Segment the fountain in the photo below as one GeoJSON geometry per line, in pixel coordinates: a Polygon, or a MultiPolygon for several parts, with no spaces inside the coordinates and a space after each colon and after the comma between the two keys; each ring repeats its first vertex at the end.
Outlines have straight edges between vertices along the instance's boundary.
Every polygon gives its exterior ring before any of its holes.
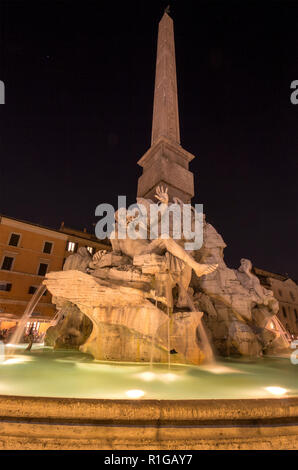
{"type": "MultiPolygon", "coordinates": [[[[252,266],[250,260],[242,259],[238,270],[230,270],[223,261],[222,240],[215,230],[204,221],[204,245],[190,254],[184,250],[182,240],[166,239],[162,236],[152,241],[148,239],[118,239],[119,226],[116,214],[115,229],[111,236],[112,252],[98,252],[92,257],[84,248],[69,257],[62,272],[49,272],[44,282],[47,288],[53,295],[58,307],[68,304],[67,327],[55,326],[55,337],[46,336],[46,344],[55,348],[76,347],[82,352],[90,354],[97,360],[161,363],[199,364],[203,362],[214,362],[214,350],[216,356],[230,356],[259,357],[289,352],[289,343],[279,330],[267,328],[269,320],[275,322],[278,304],[272,292],[262,287],[258,279],[251,271],[252,266]],[[89,334],[82,335],[82,318],[89,322],[89,334]],[[81,319],[80,325],[75,325],[78,314],[81,319]],[[78,343],[77,338],[82,336],[82,341],[78,343]]],[[[156,197],[161,201],[159,208],[162,214],[167,214],[166,208],[172,209],[167,189],[157,187],[156,197]]],[[[125,224],[133,223],[135,219],[128,210],[125,216],[125,224]]],[[[152,206],[153,202],[138,198],[137,202],[152,206]]],[[[158,223],[158,229],[162,227],[162,218],[158,223]]]]}
{"type": "MultiPolygon", "coordinates": [[[[217,264],[199,264],[173,239],[158,238],[151,242],[147,239],[117,239],[111,234],[111,241],[114,249],[111,253],[97,252],[91,260],[89,253],[83,249],[77,254],[70,255],[62,272],[53,272],[48,274],[44,282],[48,289],[53,295],[58,306],[68,302],[92,321],[92,332],[83,344],[79,345],[80,351],[90,354],[98,360],[136,361],[198,364],[204,360],[213,360],[212,350],[201,319],[203,313],[198,311],[187,289],[189,281],[184,279],[192,267],[198,275],[208,275],[217,268],[217,264]],[[198,329],[202,348],[200,348],[197,336],[198,329]],[[176,286],[178,291],[174,299],[173,290],[176,286]],[[118,335],[115,340],[115,331],[118,335]]],[[[71,339],[74,326],[71,322],[67,331],[59,332],[53,344],[46,337],[46,343],[57,348],[57,341],[65,347],[65,342],[61,336],[66,336],[71,339]]],[[[164,202],[158,207],[162,210],[168,207],[167,189],[157,188],[157,196],[164,202]]],[[[131,216],[127,213],[127,219],[131,221],[131,216]]],[[[119,228],[116,222],[116,233],[119,228]]]]}
{"type": "MultiPolygon", "coordinates": [[[[7,356],[0,364],[0,448],[9,449],[298,449],[298,382],[296,366],[290,360],[289,342],[277,319],[278,304],[271,291],[263,288],[254,274],[250,260],[242,259],[238,269],[229,269],[225,263],[223,252],[226,245],[216,229],[203,218],[203,246],[191,251],[185,250],[184,239],[162,238],[161,219],[157,219],[158,237],[153,240],[149,237],[132,239],[117,238],[121,216],[116,212],[111,252],[101,251],[92,256],[85,247],[67,258],[62,272],[49,272],[29,304],[11,341],[17,345],[22,337],[24,328],[45,288],[51,293],[58,312],[45,337],[45,348],[34,346],[32,351],[21,354],[22,345],[17,346],[18,354],[7,356]]],[[[183,203],[189,203],[194,194],[193,176],[187,167],[193,156],[180,146],[173,23],[166,11],[160,23],[152,137],[152,145],[138,163],[144,168],[139,181],[137,202],[148,208],[157,198],[162,215],[176,203],[183,211],[183,203]]],[[[129,211],[121,214],[126,226],[135,221],[136,214],[129,211]]]]}

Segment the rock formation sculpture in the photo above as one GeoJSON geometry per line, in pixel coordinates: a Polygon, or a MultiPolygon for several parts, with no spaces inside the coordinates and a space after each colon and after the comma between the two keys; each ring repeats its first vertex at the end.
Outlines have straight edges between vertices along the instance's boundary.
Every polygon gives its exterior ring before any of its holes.
{"type": "MultiPolygon", "coordinates": [[[[134,361],[168,361],[169,351],[175,351],[172,362],[198,363],[212,354],[206,345],[204,326],[217,354],[225,356],[235,355],[256,356],[281,350],[288,346],[282,335],[268,326],[278,311],[278,304],[272,292],[262,287],[258,279],[251,271],[252,265],[248,259],[242,259],[239,269],[231,269],[226,266],[223,253],[226,245],[215,229],[204,219],[204,242],[202,248],[191,254],[183,249],[183,240],[166,239],[161,236],[153,240],[146,238],[118,238],[119,227],[117,214],[115,228],[111,236],[112,252],[99,251],[92,258],[87,250],[82,249],[69,257],[62,272],[48,274],[45,283],[59,307],[67,307],[68,311],[55,327],[48,331],[46,342],[57,347],[77,347],[99,359],[134,361]]],[[[157,188],[156,196],[160,203],[159,208],[162,215],[170,201],[166,189],[157,188]]],[[[125,215],[125,223],[129,224],[136,216],[127,211],[125,215]]],[[[148,225],[140,228],[148,233],[148,225]]],[[[161,222],[157,219],[156,224],[161,227],[161,222]]],[[[141,200],[148,205],[153,202],[141,200]]]]}

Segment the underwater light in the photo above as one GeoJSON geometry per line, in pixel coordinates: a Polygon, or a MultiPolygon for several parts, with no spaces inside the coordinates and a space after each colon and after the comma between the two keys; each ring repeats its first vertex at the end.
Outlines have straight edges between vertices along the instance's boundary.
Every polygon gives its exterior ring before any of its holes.
{"type": "Polygon", "coordinates": [[[270,393],[277,396],[280,396],[284,395],[287,391],[288,390],[281,387],[273,386],[268,387],[264,388],[270,393]]]}
{"type": "Polygon", "coordinates": [[[8,343],[4,346],[6,346],[6,348],[24,349],[27,345],[21,344],[8,343]]]}
{"type": "Polygon", "coordinates": [[[201,370],[209,372],[215,374],[222,374],[241,373],[245,373],[245,372],[226,366],[219,365],[213,364],[207,364],[209,365],[204,365],[199,367],[201,370]]]}
{"type": "Polygon", "coordinates": [[[161,374],[160,376],[160,380],[161,380],[165,382],[172,382],[178,379],[178,376],[176,374],[170,373],[164,373],[166,374],[161,374]]]}
{"type": "Polygon", "coordinates": [[[137,377],[145,381],[149,382],[155,380],[167,383],[172,382],[180,378],[177,374],[169,373],[154,373],[150,371],[146,372],[143,372],[137,375],[137,377]]]}
{"type": "Polygon", "coordinates": [[[149,372],[144,372],[139,374],[138,377],[145,381],[151,381],[155,379],[157,378],[155,377],[157,377],[155,373],[151,372],[147,371],[149,372]]]}
{"type": "Polygon", "coordinates": [[[145,392],[141,390],[129,390],[124,393],[130,398],[132,398],[136,399],[141,397],[144,396],[145,392]]]}
{"type": "Polygon", "coordinates": [[[32,358],[30,357],[15,357],[11,358],[8,358],[1,362],[1,365],[5,365],[14,364],[23,363],[32,361],[32,358]]]}

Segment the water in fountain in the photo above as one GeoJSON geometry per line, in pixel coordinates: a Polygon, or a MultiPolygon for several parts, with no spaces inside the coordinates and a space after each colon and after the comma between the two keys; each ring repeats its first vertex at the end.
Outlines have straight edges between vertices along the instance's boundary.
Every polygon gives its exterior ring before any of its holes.
{"type": "Polygon", "coordinates": [[[172,368],[171,367],[171,352],[170,333],[170,309],[168,305],[167,308],[167,313],[168,317],[167,328],[167,338],[168,342],[167,346],[168,352],[168,369],[172,368]]]}
{"type": "Polygon", "coordinates": [[[165,287],[167,306],[167,314],[168,318],[167,323],[167,339],[168,361],[168,368],[170,371],[171,367],[171,316],[170,310],[171,311],[173,307],[172,284],[172,280],[170,276],[171,275],[168,275],[165,282],[165,287]]]}
{"type": "Polygon", "coordinates": [[[5,346],[3,342],[3,341],[0,340],[0,363],[3,362],[4,362],[5,358],[5,346]]]}
{"type": "MultiPolygon", "coordinates": [[[[214,354],[207,335],[204,326],[202,322],[202,318],[200,317],[198,324],[198,329],[201,341],[202,348],[206,359],[209,363],[214,363],[215,361],[214,354]]],[[[184,291],[187,297],[189,308],[193,311],[198,311],[194,303],[192,298],[184,287],[180,282],[179,284],[180,288],[184,291]]]]}
{"type": "Polygon", "coordinates": [[[67,311],[67,309],[63,308],[63,307],[59,309],[54,317],[51,321],[49,327],[53,327],[57,325],[62,317],[62,315],[66,313],[67,311]]]}
{"type": "MultiPolygon", "coordinates": [[[[151,342],[150,360],[150,370],[152,370],[153,366],[153,358],[155,346],[155,336],[156,332],[154,329],[154,331],[151,342]]],[[[157,299],[155,301],[155,307],[158,308],[157,299]]]]}
{"type": "Polygon", "coordinates": [[[284,327],[276,315],[274,315],[268,322],[266,328],[270,328],[271,323],[273,323],[274,327],[275,330],[278,331],[278,332],[284,341],[285,345],[285,349],[286,348],[290,347],[291,339],[290,335],[284,327]]]}
{"type": "MultiPolygon", "coordinates": [[[[10,340],[10,344],[15,345],[19,344],[23,336],[26,326],[26,325],[34,310],[40,299],[46,290],[47,289],[45,285],[41,284],[33,295],[32,298],[28,304],[23,315],[20,320],[15,331],[12,336],[10,340]]],[[[14,353],[14,350],[10,348],[10,353],[14,353]]]]}

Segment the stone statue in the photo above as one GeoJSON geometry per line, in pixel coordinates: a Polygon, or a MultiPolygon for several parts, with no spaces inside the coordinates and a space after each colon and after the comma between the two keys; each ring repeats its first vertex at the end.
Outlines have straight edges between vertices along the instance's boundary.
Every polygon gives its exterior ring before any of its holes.
{"type": "MultiPolygon", "coordinates": [[[[74,303],[56,298],[54,296],[53,301],[56,305],[59,311],[63,311],[63,314],[59,315],[59,318],[55,326],[50,326],[47,331],[45,338],[45,344],[57,348],[71,348],[76,349],[86,341],[92,330],[92,323],[78,308],[74,303]]],[[[78,252],[69,256],[66,260],[63,267],[63,272],[74,271],[86,272],[92,258],[86,247],[79,247],[78,252]]]]}
{"type": "MultiPolygon", "coordinates": [[[[166,239],[162,238],[162,235],[156,239],[151,241],[148,239],[141,239],[133,240],[129,238],[121,239],[117,238],[117,228],[111,235],[111,242],[114,251],[123,253],[131,258],[139,255],[152,254],[163,255],[166,251],[170,253],[175,257],[178,258],[191,268],[192,268],[198,277],[211,273],[217,268],[217,264],[209,264],[211,265],[197,263],[192,256],[187,253],[176,241],[171,238],[166,239]]],[[[157,189],[157,193],[155,197],[161,201],[161,213],[163,213],[167,208],[169,200],[167,192],[167,187],[164,191],[162,187],[157,189]]],[[[127,217],[127,223],[131,222],[132,215],[128,214],[127,217]]]]}
{"type": "MultiPolygon", "coordinates": [[[[163,238],[162,232],[158,238],[153,240],[140,238],[135,240],[130,238],[120,239],[117,235],[117,223],[114,231],[111,235],[111,244],[115,253],[120,253],[127,256],[133,260],[135,257],[139,257],[143,255],[157,255],[162,256],[167,254],[166,260],[168,265],[168,271],[172,273],[173,277],[173,282],[178,284],[179,296],[177,306],[182,307],[186,303],[184,290],[187,290],[190,282],[192,269],[198,277],[212,273],[217,268],[217,264],[199,264],[177,241],[172,238],[163,238]],[[179,285],[182,283],[183,289],[179,285]]],[[[161,202],[159,209],[162,217],[168,208],[169,200],[167,188],[157,187],[155,198],[161,202]]],[[[127,210],[126,218],[127,224],[133,220],[133,216],[127,210]]],[[[153,202],[151,201],[138,198],[138,202],[147,205],[153,202]]],[[[140,228],[148,234],[151,227],[142,227],[140,228]]],[[[157,219],[154,223],[158,224],[157,219]]]]}
{"type": "Polygon", "coordinates": [[[212,274],[205,278],[192,279],[191,284],[195,292],[195,300],[199,309],[206,313],[204,320],[212,338],[213,343],[219,354],[224,355],[245,355],[258,356],[270,351],[270,346],[273,342],[276,351],[284,346],[284,342],[275,341],[275,333],[267,328],[269,321],[278,312],[278,303],[271,291],[262,287],[258,278],[251,272],[252,264],[249,260],[242,259],[239,269],[229,269],[224,260],[224,249],[226,245],[222,238],[211,224],[204,219],[204,242],[202,248],[195,253],[194,257],[200,262],[218,264],[218,269],[212,274]]]}
{"type": "Polygon", "coordinates": [[[250,260],[242,258],[240,261],[240,267],[235,272],[237,278],[240,282],[243,287],[248,290],[251,295],[252,299],[256,300],[256,304],[268,306],[274,315],[278,312],[279,307],[278,302],[274,297],[273,292],[261,286],[259,279],[251,272],[252,268],[252,264],[250,260]]]}
{"type": "Polygon", "coordinates": [[[49,327],[46,333],[45,340],[45,345],[51,346],[55,349],[78,349],[89,337],[92,331],[92,323],[88,317],[82,313],[74,303],[67,301],[60,302],[62,300],[53,298],[53,301],[59,310],[57,321],[55,325],[49,327]]]}
{"type": "Polygon", "coordinates": [[[69,270],[77,270],[85,272],[92,258],[89,252],[86,247],[79,247],[78,252],[71,255],[67,258],[64,264],[63,269],[64,271],[69,270]]]}
{"type": "MultiPolygon", "coordinates": [[[[191,299],[191,293],[188,289],[192,272],[198,277],[209,274],[216,270],[218,264],[200,264],[183,248],[183,240],[165,239],[161,236],[153,240],[149,238],[123,239],[117,236],[119,232],[119,220],[116,213],[115,231],[111,236],[112,251],[102,250],[91,257],[85,248],[68,258],[61,273],[48,273],[45,283],[54,296],[56,303],[67,307],[70,311],[50,333],[52,335],[46,341],[58,347],[72,346],[77,347],[99,359],[130,360],[143,360],[150,361],[152,356],[156,362],[168,360],[168,330],[172,331],[171,348],[176,352],[172,362],[199,363],[210,355],[211,348],[206,343],[206,337],[201,321],[202,313],[197,310],[191,299]],[[82,342],[89,327],[84,320],[86,316],[92,323],[92,331],[89,337],[82,342]],[[187,315],[178,311],[182,307],[189,310],[187,315]],[[172,294],[175,286],[178,296],[172,294]],[[83,334],[78,334],[84,325],[83,334]],[[196,338],[198,328],[200,339],[196,338]],[[152,347],[152,337],[155,343],[152,347]]],[[[169,202],[167,189],[157,187],[156,198],[161,202],[159,207],[161,214],[166,212],[169,202]]],[[[135,219],[135,215],[127,211],[124,219],[126,226],[135,219]]],[[[142,228],[148,237],[149,227],[145,224],[142,228]]],[[[150,201],[142,200],[148,205],[150,201]]]]}
{"type": "MultiPolygon", "coordinates": [[[[200,250],[188,252],[183,248],[184,239],[162,238],[162,232],[156,239],[150,240],[148,222],[139,228],[146,238],[139,237],[122,239],[118,237],[120,220],[127,226],[137,218],[134,212],[126,211],[115,215],[115,229],[111,237],[112,251],[101,250],[92,257],[85,248],[67,258],[63,272],[48,273],[44,282],[58,305],[67,305],[70,311],[60,323],[49,332],[48,342],[56,347],[76,347],[98,359],[110,360],[166,362],[171,349],[176,352],[170,360],[174,362],[198,364],[211,355],[205,343],[210,338],[217,354],[224,356],[230,355],[257,356],[285,348],[286,343],[279,338],[275,331],[268,329],[268,322],[277,312],[278,304],[271,291],[263,288],[258,279],[251,271],[252,265],[249,260],[242,259],[239,269],[229,269],[224,260],[225,242],[212,225],[204,221],[204,241],[200,250]]],[[[167,189],[158,186],[156,192],[161,218],[167,211],[169,200],[167,189]]],[[[144,199],[137,199],[148,209],[152,201],[144,199]]],[[[160,225],[160,218],[152,222],[160,225]]]]}

